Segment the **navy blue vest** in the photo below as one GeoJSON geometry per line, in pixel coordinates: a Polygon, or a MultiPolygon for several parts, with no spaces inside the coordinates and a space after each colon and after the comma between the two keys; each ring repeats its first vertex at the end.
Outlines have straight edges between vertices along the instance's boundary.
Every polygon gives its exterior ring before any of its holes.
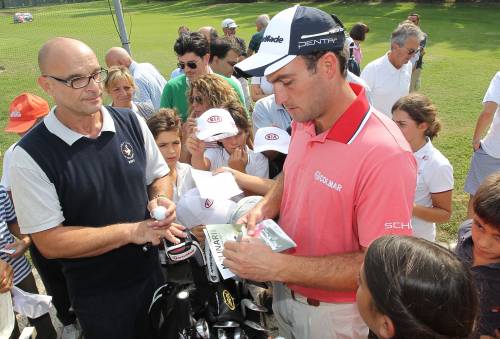
{"type": "MultiPolygon", "coordinates": [[[[145,173],[146,169],[146,156],[143,135],[137,118],[132,111],[106,107],[114,121],[116,132],[102,132],[97,139],[81,138],[71,146],[50,132],[42,122],[18,143],[34,160],[42,169],[56,189],[65,219],[63,226],[77,226],[100,227],[111,224],[133,222],[144,220],[148,216],[147,207],[148,199],[145,173]]],[[[159,272],[158,254],[156,249],[144,252],[141,246],[130,244],[95,257],[72,259],[61,259],[69,289],[78,293],[92,293],[95,289],[104,290],[132,284],[144,279],[153,272],[159,272]]]]}

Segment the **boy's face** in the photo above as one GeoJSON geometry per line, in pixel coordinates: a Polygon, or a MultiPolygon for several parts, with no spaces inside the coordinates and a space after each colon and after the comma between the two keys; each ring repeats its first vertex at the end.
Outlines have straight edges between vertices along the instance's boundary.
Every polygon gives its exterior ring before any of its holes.
{"type": "Polygon", "coordinates": [[[500,263],[500,229],[484,222],[481,218],[474,214],[472,229],[472,238],[474,245],[474,262],[483,264],[494,263],[500,263]]]}

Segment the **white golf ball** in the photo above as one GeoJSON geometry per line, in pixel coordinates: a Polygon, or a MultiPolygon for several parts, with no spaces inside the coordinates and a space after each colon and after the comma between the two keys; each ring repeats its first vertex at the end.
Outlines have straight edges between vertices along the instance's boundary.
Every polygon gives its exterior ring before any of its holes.
{"type": "Polygon", "coordinates": [[[166,218],[166,214],[167,210],[164,206],[158,206],[151,211],[151,217],[157,220],[162,220],[166,218]]]}

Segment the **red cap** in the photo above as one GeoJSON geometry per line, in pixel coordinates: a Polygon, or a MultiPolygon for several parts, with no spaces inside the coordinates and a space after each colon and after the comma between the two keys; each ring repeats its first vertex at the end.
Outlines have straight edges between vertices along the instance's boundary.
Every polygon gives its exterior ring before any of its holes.
{"type": "Polygon", "coordinates": [[[6,132],[21,133],[27,132],[36,122],[41,117],[47,115],[50,109],[46,100],[33,94],[27,93],[22,93],[14,99],[10,106],[9,113],[9,121],[5,129],[6,132]]]}

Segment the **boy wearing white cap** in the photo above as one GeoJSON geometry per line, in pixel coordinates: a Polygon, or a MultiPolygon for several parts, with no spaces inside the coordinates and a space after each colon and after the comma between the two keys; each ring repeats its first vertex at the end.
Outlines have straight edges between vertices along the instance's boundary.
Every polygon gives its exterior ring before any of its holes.
{"type": "Polygon", "coordinates": [[[251,235],[257,221],[279,216],[279,224],[298,246],[287,253],[275,253],[256,238],[246,237],[239,242],[226,242],[223,254],[225,258],[224,265],[240,277],[258,281],[275,281],[273,307],[281,336],[288,338],[367,338],[368,331],[359,314],[355,302],[358,275],[366,249],[374,239],[388,233],[411,234],[411,218],[416,177],[416,163],[410,148],[397,126],[389,119],[371,108],[366,98],[363,87],[346,81],[346,57],[343,51],[345,35],[342,24],[336,17],[315,8],[296,6],[277,13],[270,22],[258,52],[235,66],[241,72],[254,76],[265,76],[273,84],[276,103],[284,105],[292,118],[292,139],[283,172],[267,195],[241,221],[246,222],[251,235]]]}

